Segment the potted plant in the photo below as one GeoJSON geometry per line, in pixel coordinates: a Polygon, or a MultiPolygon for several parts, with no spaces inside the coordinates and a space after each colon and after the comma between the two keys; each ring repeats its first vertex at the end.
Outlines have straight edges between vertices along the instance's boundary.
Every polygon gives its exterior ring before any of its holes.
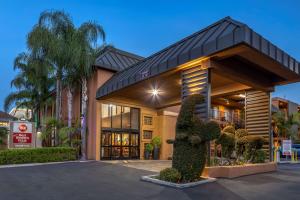
{"type": "Polygon", "coordinates": [[[154,148],[153,153],[153,158],[154,160],[158,160],[159,158],[161,143],[161,137],[157,136],[155,136],[152,140],[151,142],[154,148]]]}
{"type": "Polygon", "coordinates": [[[144,158],[145,160],[149,160],[150,158],[151,153],[153,150],[153,145],[151,143],[147,143],[149,144],[146,144],[144,152],[144,158]]]}

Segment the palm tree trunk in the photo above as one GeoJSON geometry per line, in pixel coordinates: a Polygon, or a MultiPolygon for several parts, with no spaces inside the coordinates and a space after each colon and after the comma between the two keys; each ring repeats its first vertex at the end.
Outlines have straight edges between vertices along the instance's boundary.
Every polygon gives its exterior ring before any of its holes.
{"type": "Polygon", "coordinates": [[[83,78],[82,81],[82,97],[81,101],[82,105],[81,128],[81,151],[82,155],[81,160],[86,160],[86,131],[87,127],[86,125],[87,107],[87,103],[88,99],[87,92],[87,82],[86,78],[83,78]]]}
{"type": "Polygon", "coordinates": [[[67,98],[68,104],[67,102],[68,106],[68,127],[70,128],[72,125],[72,105],[73,107],[72,103],[73,103],[72,101],[73,95],[71,90],[69,86],[68,88],[67,98]]]}
{"type": "MultiPolygon", "coordinates": [[[[61,100],[62,102],[61,95],[61,88],[62,90],[61,81],[61,77],[60,72],[57,72],[56,87],[56,111],[55,116],[57,117],[55,117],[57,121],[60,121],[61,119],[61,100]]],[[[56,126],[55,137],[55,141],[54,139],[55,144],[54,144],[55,146],[59,144],[59,139],[57,133],[58,135],[57,131],[57,127],[56,126]]]]}

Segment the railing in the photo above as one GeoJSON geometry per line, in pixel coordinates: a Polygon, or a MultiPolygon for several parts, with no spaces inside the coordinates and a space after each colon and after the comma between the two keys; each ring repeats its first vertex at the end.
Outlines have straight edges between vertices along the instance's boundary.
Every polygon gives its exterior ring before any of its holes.
{"type": "Polygon", "coordinates": [[[234,124],[239,127],[244,127],[244,121],[237,113],[225,111],[220,111],[216,109],[211,109],[210,118],[219,122],[220,123],[230,123],[234,124]]]}

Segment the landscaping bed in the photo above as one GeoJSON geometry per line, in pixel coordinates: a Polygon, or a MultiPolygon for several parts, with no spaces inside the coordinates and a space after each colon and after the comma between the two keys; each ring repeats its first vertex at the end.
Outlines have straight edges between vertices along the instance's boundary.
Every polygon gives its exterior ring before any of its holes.
{"type": "Polygon", "coordinates": [[[0,165],[14,164],[33,163],[59,162],[64,161],[69,161],[76,160],[77,158],[77,152],[75,148],[63,147],[50,147],[48,148],[24,149],[11,149],[0,151],[0,165]]]}
{"type": "Polygon", "coordinates": [[[272,172],[277,171],[277,164],[272,162],[268,162],[270,163],[247,164],[242,165],[224,166],[219,166],[205,167],[205,168],[202,174],[203,177],[225,178],[234,178],[242,176],[251,175],[261,173],[272,172]]]}
{"type": "Polygon", "coordinates": [[[161,180],[159,179],[159,175],[151,175],[147,176],[143,176],[142,175],[141,180],[148,182],[165,186],[181,189],[185,188],[192,187],[203,184],[208,183],[215,182],[216,180],[215,178],[205,177],[200,177],[200,179],[196,181],[192,182],[181,183],[177,183],[161,180]]]}

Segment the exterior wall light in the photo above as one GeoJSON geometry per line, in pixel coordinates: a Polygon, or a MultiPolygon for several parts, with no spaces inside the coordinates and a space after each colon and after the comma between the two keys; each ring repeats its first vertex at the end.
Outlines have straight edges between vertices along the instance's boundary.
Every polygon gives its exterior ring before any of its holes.
{"type": "Polygon", "coordinates": [[[153,89],[151,92],[153,96],[157,96],[159,93],[160,92],[156,89],[153,89]]]}

